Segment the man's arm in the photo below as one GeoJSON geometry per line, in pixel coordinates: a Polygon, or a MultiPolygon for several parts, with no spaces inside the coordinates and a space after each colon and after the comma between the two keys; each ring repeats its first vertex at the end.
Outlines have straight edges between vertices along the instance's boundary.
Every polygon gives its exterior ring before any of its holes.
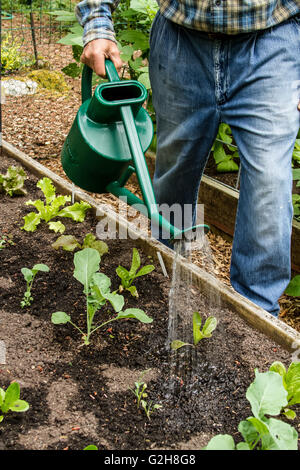
{"type": "Polygon", "coordinates": [[[105,59],[108,58],[113,62],[117,70],[120,71],[122,64],[119,51],[116,42],[112,19],[112,12],[118,4],[120,0],[84,0],[77,4],[75,11],[76,16],[79,22],[84,27],[83,39],[84,49],[81,57],[81,61],[91,67],[98,76],[106,77],[105,64],[105,59]]]}

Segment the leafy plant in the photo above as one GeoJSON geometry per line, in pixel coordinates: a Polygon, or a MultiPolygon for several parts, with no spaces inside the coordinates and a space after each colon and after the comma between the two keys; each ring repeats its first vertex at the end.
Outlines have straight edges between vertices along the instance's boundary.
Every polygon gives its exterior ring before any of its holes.
{"type": "Polygon", "coordinates": [[[289,283],[285,291],[285,294],[295,297],[300,297],[300,275],[296,275],[289,283]]]}
{"type": "Polygon", "coordinates": [[[246,397],[250,404],[253,415],[240,422],[238,429],[242,436],[244,441],[235,444],[233,437],[227,434],[221,434],[212,438],[203,450],[297,450],[298,446],[298,434],[296,430],[287,423],[269,416],[278,416],[288,403],[288,393],[283,384],[282,377],[277,372],[271,371],[260,373],[255,369],[255,379],[252,384],[247,388],[246,397]]]}
{"type": "Polygon", "coordinates": [[[26,412],[29,408],[29,404],[25,401],[20,399],[20,385],[16,382],[12,382],[5,391],[3,388],[0,388],[0,410],[2,414],[0,417],[0,423],[4,420],[4,415],[10,411],[15,412],[26,412]]]}
{"type": "Polygon", "coordinates": [[[221,123],[219,127],[217,136],[212,148],[213,157],[217,166],[217,172],[227,172],[238,171],[239,167],[235,160],[240,158],[239,157],[238,151],[236,146],[232,144],[233,140],[229,124],[221,123]]]}
{"type": "Polygon", "coordinates": [[[7,247],[7,245],[15,245],[11,237],[4,235],[2,235],[0,239],[0,250],[1,250],[7,247]]]}
{"type": "Polygon", "coordinates": [[[23,308],[27,306],[30,306],[33,300],[33,298],[31,292],[32,286],[35,278],[38,272],[49,272],[49,268],[47,265],[43,264],[35,264],[32,269],[30,269],[25,267],[21,269],[21,271],[23,275],[26,282],[26,290],[24,294],[23,299],[20,303],[21,307],[23,308]]]}
{"type": "Polygon", "coordinates": [[[37,210],[37,212],[31,212],[25,216],[23,218],[25,222],[22,228],[23,230],[32,232],[35,231],[42,220],[48,223],[49,228],[54,231],[62,233],[66,230],[64,224],[60,221],[53,221],[51,220],[57,217],[67,217],[77,222],[81,222],[84,220],[86,211],[91,207],[88,203],[81,201],[82,202],[77,202],[70,206],[66,206],[66,203],[71,200],[71,196],[60,195],[56,196],[56,190],[52,182],[49,178],[45,177],[38,181],[37,186],[43,193],[45,197],[45,202],[39,199],[35,201],[29,200],[24,204],[34,206],[37,210]]]}
{"type": "Polygon", "coordinates": [[[25,195],[26,191],[23,186],[24,186],[24,182],[26,178],[26,174],[23,168],[12,165],[8,167],[8,168],[5,174],[0,174],[0,192],[3,192],[11,197],[15,195],[25,195]]]}
{"type": "Polygon", "coordinates": [[[129,318],[134,318],[144,323],[151,323],[152,319],[146,315],[143,310],[135,308],[129,308],[122,311],[124,304],[124,297],[116,293],[110,291],[111,283],[110,279],[104,273],[99,273],[100,255],[98,251],[92,248],[86,248],[74,254],[74,265],[75,267],[73,275],[83,286],[83,292],[86,297],[86,317],[87,331],[83,332],[81,328],[72,322],[70,316],[64,312],[59,311],[52,314],[52,322],[55,324],[64,324],[69,323],[77,329],[82,334],[85,346],[90,344],[90,336],[96,331],[111,322],[122,319],[129,318]],[[94,318],[96,313],[100,308],[105,306],[109,301],[117,315],[102,323],[94,326],[94,318]]]}
{"type": "Polygon", "coordinates": [[[199,312],[194,312],[193,317],[193,344],[188,343],[178,340],[172,341],[171,345],[171,349],[176,350],[184,346],[197,346],[197,345],[201,339],[207,338],[211,337],[213,332],[217,326],[217,319],[213,316],[208,317],[205,322],[202,328],[201,327],[202,322],[202,318],[199,312]]]}
{"type": "Polygon", "coordinates": [[[137,249],[133,248],[132,260],[129,272],[125,267],[119,265],[116,271],[117,274],[121,280],[121,285],[119,286],[119,290],[121,293],[124,289],[129,291],[133,297],[138,297],[138,293],[136,288],[133,284],[134,280],[139,277],[148,274],[156,268],[152,265],[147,265],[139,269],[141,262],[139,254],[137,249]]]}
{"type": "Polygon", "coordinates": [[[154,404],[153,401],[148,401],[145,399],[149,396],[145,390],[147,389],[147,383],[141,380],[144,375],[149,371],[145,370],[141,375],[137,382],[135,382],[135,389],[129,389],[133,392],[137,399],[137,408],[142,407],[146,414],[146,415],[150,421],[150,415],[157,409],[161,408],[163,406],[158,404],[154,404]]]}
{"type": "Polygon", "coordinates": [[[97,240],[93,234],[89,233],[85,236],[82,246],[78,241],[73,235],[61,235],[52,245],[53,248],[57,249],[61,248],[66,251],[73,251],[78,248],[83,249],[88,247],[93,248],[97,250],[101,256],[106,253],[108,253],[108,246],[105,242],[101,240],[97,240]]]}
{"type": "Polygon", "coordinates": [[[300,403],[300,362],[294,362],[290,364],[290,365],[287,371],[284,364],[279,361],[276,361],[271,365],[269,370],[278,373],[282,378],[283,385],[285,389],[288,393],[287,398],[287,408],[285,407],[282,411],[285,416],[289,419],[293,419],[297,416],[294,410],[289,409],[289,407],[300,403]]]}
{"type": "Polygon", "coordinates": [[[14,40],[9,32],[1,41],[1,73],[5,72],[10,73],[16,70],[18,70],[27,65],[29,66],[32,65],[33,61],[32,59],[29,59],[20,52],[20,45],[22,44],[15,39],[14,40]]]}
{"type": "Polygon", "coordinates": [[[144,375],[149,371],[147,370],[142,373],[137,382],[133,383],[135,384],[135,389],[129,389],[133,392],[137,399],[137,408],[139,408],[141,400],[144,398],[145,398],[149,395],[145,391],[147,387],[147,384],[143,381],[141,380],[144,375]]]}

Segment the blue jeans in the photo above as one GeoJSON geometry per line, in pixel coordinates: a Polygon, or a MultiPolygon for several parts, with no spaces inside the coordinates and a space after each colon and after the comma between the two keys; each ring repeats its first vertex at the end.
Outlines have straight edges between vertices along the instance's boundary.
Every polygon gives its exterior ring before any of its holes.
{"type": "Polygon", "coordinates": [[[292,180],[291,161],[294,144],[300,124],[300,114],[297,107],[300,96],[300,17],[294,17],[273,28],[255,33],[238,35],[228,39],[210,39],[206,34],[181,27],[171,22],[158,13],[153,23],[150,38],[150,76],[157,122],[157,146],[156,167],[153,182],[157,204],[193,204],[195,214],[200,180],[220,123],[226,123],[230,126],[239,151],[241,166],[240,192],[232,251],[231,268],[231,284],[235,290],[275,316],[279,314],[278,300],[284,291],[290,279],[291,263],[290,259],[292,216],[292,180]]]}

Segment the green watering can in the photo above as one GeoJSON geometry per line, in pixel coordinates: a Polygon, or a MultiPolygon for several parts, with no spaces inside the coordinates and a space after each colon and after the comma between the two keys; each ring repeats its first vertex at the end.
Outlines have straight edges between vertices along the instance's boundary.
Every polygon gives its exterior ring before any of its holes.
{"type": "Polygon", "coordinates": [[[92,96],[92,69],[85,65],[82,74],[82,103],[63,147],[61,158],[63,168],[69,179],[82,189],[96,193],[111,193],[120,198],[126,198],[126,202],[131,205],[138,205],[138,210],[149,218],[155,224],[162,228],[165,233],[170,234],[170,240],[182,239],[184,233],[202,228],[206,231],[210,228],[205,225],[200,225],[183,230],[178,229],[169,222],[159,213],[148,168],[145,160],[144,153],[150,145],[153,137],[153,125],[150,116],[142,106],[147,97],[147,90],[140,82],[133,80],[121,80],[113,64],[109,59],[105,61],[106,72],[109,82],[98,85],[92,96]],[[143,201],[124,187],[134,171],[136,175],[141,190],[143,201]]]}

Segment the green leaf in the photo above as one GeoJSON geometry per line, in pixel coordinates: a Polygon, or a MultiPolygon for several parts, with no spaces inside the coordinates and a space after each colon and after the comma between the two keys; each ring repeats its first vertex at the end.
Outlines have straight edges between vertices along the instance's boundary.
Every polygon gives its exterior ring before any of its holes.
{"type": "Polygon", "coordinates": [[[136,288],[136,286],[129,286],[131,287],[127,287],[126,290],[128,290],[132,296],[137,298],[139,297],[138,292],[136,288]]]}
{"type": "Polygon", "coordinates": [[[136,30],[124,30],[118,35],[118,39],[122,41],[125,41],[131,43],[135,49],[136,50],[141,49],[139,50],[145,51],[149,49],[149,43],[148,36],[144,33],[142,31],[136,30]]]}
{"type": "Polygon", "coordinates": [[[238,428],[239,431],[242,435],[244,439],[249,447],[252,447],[253,445],[257,440],[259,436],[259,434],[256,428],[252,423],[251,420],[246,420],[240,421],[238,428]]]}
{"type": "Polygon", "coordinates": [[[92,278],[92,282],[94,286],[97,286],[103,295],[104,294],[109,293],[111,282],[110,278],[103,273],[95,273],[92,278]]]}
{"type": "Polygon", "coordinates": [[[176,350],[184,346],[187,346],[191,344],[178,340],[174,340],[172,341],[170,346],[172,350],[176,350]]]}
{"type": "Polygon", "coordinates": [[[114,293],[106,293],[108,294],[103,294],[104,298],[109,301],[113,308],[114,308],[115,312],[120,312],[122,309],[124,305],[124,297],[121,295],[114,293]]]}
{"type": "Polygon", "coordinates": [[[10,384],[5,393],[5,397],[4,402],[2,406],[2,411],[3,413],[7,413],[16,400],[18,400],[20,396],[20,385],[16,382],[14,382],[10,384]]]}
{"type": "Polygon", "coordinates": [[[137,249],[135,248],[133,248],[132,259],[131,267],[129,271],[129,277],[132,278],[135,274],[141,263],[139,253],[137,249]]]}
{"type": "Polygon", "coordinates": [[[135,274],[134,278],[135,277],[136,278],[150,273],[151,272],[155,269],[154,265],[147,265],[143,267],[135,274]]]}
{"type": "Polygon", "coordinates": [[[201,326],[202,320],[201,316],[199,312],[194,312],[193,315],[193,339],[195,347],[202,338],[203,337],[201,333],[201,326]]]}
{"type": "Polygon", "coordinates": [[[284,387],[282,381],[282,377],[277,373],[270,371],[263,373],[256,372],[256,376],[254,381],[249,387],[247,391],[246,396],[251,405],[252,412],[256,418],[263,418],[265,414],[274,415],[278,415],[283,407],[287,405],[287,392],[284,387]]]}
{"type": "Polygon", "coordinates": [[[47,204],[49,204],[55,199],[56,191],[56,190],[52,182],[49,178],[45,177],[41,179],[40,179],[37,184],[37,187],[41,189],[46,199],[47,204]]]}
{"type": "Polygon", "coordinates": [[[92,248],[86,248],[74,254],[74,263],[75,269],[73,274],[76,279],[83,284],[84,288],[84,293],[88,295],[89,285],[93,276],[99,269],[100,261],[100,256],[98,251],[92,248]]]}
{"type": "Polygon", "coordinates": [[[233,439],[231,435],[225,434],[224,435],[220,434],[221,435],[214,436],[203,450],[235,450],[235,444],[233,439]]]}
{"type": "Polygon", "coordinates": [[[79,202],[77,202],[72,205],[68,207],[63,208],[57,215],[62,217],[66,217],[70,218],[75,221],[81,222],[84,221],[86,211],[91,208],[90,204],[87,203],[83,201],[79,202]]]}
{"type": "Polygon", "coordinates": [[[84,239],[82,247],[84,248],[88,247],[96,249],[99,253],[101,257],[103,255],[107,253],[108,253],[109,249],[107,244],[103,241],[101,240],[97,240],[95,236],[92,234],[87,234],[84,239]]]}
{"type": "Polygon", "coordinates": [[[39,214],[32,212],[23,217],[25,223],[24,224],[21,228],[26,231],[31,232],[35,231],[41,220],[41,218],[39,214]]]}
{"type": "Polygon", "coordinates": [[[50,269],[49,268],[46,264],[35,264],[32,269],[33,272],[37,272],[40,271],[45,272],[49,272],[50,269]]]}
{"type": "Polygon", "coordinates": [[[57,324],[64,324],[68,323],[71,319],[71,317],[64,312],[60,311],[59,311],[52,313],[51,319],[52,323],[57,324]]]}
{"type": "Polygon", "coordinates": [[[31,269],[25,267],[21,269],[21,273],[22,273],[26,282],[30,282],[33,279],[34,275],[31,269]]]}
{"type": "Polygon", "coordinates": [[[29,405],[26,401],[22,400],[16,400],[10,408],[11,411],[18,412],[24,412],[28,410],[29,409],[29,405]]]}
{"type": "Polygon", "coordinates": [[[290,420],[294,420],[296,418],[296,414],[293,410],[286,408],[283,411],[284,416],[285,416],[290,420]]]}
{"type": "Polygon", "coordinates": [[[224,160],[217,165],[217,171],[220,172],[234,172],[239,170],[239,167],[237,163],[233,160],[231,156],[227,156],[230,158],[228,158],[225,160],[224,160]]]}
{"type": "Polygon", "coordinates": [[[298,434],[296,430],[291,426],[289,424],[277,419],[271,418],[267,421],[267,425],[269,433],[262,437],[262,450],[298,450],[298,434]]]}
{"type": "Polygon", "coordinates": [[[122,266],[118,266],[116,269],[116,272],[119,277],[121,279],[123,287],[129,287],[130,279],[129,273],[127,269],[122,266]]]}
{"type": "Polygon", "coordinates": [[[83,450],[98,450],[98,447],[94,445],[90,445],[86,446],[83,450]]]}
{"type": "Polygon", "coordinates": [[[217,165],[221,162],[225,160],[226,160],[227,155],[224,148],[222,143],[217,141],[214,144],[214,149],[213,154],[215,162],[217,165]]]}
{"type": "Polygon", "coordinates": [[[122,311],[118,313],[118,318],[134,318],[142,322],[143,323],[152,323],[153,319],[148,316],[143,310],[136,308],[129,308],[122,312],[122,311]]]}
{"type": "Polygon", "coordinates": [[[202,331],[203,334],[205,338],[211,337],[212,332],[216,329],[217,325],[217,319],[214,317],[212,316],[207,318],[204,324],[202,331]]]}
{"type": "Polygon", "coordinates": [[[300,180],[300,168],[296,168],[298,169],[294,169],[292,170],[293,176],[293,180],[300,180]]]}
{"type": "Polygon", "coordinates": [[[269,369],[269,370],[277,373],[281,375],[281,377],[285,378],[286,373],[286,369],[283,363],[279,361],[274,361],[276,362],[273,362],[269,369]]]}
{"type": "Polygon", "coordinates": [[[73,251],[77,248],[81,248],[81,247],[76,238],[72,235],[60,235],[62,236],[58,237],[56,241],[51,245],[54,249],[59,250],[57,249],[61,248],[66,251],[73,251]]]}
{"type": "Polygon", "coordinates": [[[286,382],[286,386],[288,393],[288,402],[289,406],[296,404],[300,404],[300,362],[293,362],[289,367],[285,378],[286,382]]]}
{"type": "Polygon", "coordinates": [[[50,221],[48,224],[50,230],[52,230],[56,233],[63,233],[65,230],[65,225],[60,221],[55,221],[57,222],[50,221]]]}
{"type": "Polygon", "coordinates": [[[150,90],[151,88],[151,84],[149,76],[149,72],[144,72],[140,74],[138,78],[138,81],[144,85],[147,90],[150,90]]]}
{"type": "Polygon", "coordinates": [[[285,291],[285,294],[296,297],[300,296],[300,275],[296,275],[290,282],[285,291]]]}

